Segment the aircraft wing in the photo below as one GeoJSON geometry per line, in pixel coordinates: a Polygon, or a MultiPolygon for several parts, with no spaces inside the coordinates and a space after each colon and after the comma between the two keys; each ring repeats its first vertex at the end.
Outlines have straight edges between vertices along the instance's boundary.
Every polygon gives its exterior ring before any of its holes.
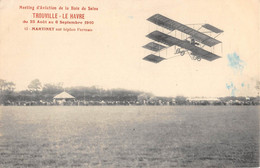
{"type": "Polygon", "coordinates": [[[224,31],[217,28],[209,24],[205,24],[201,26],[215,33],[220,33],[224,32],[224,31]]]}
{"type": "Polygon", "coordinates": [[[142,47],[148,49],[152,51],[155,51],[156,52],[161,50],[167,47],[164,46],[154,42],[151,42],[142,47]]]}
{"type": "Polygon", "coordinates": [[[210,61],[212,61],[218,58],[220,58],[221,57],[217,55],[213,53],[212,53],[194,45],[190,44],[190,42],[189,41],[181,40],[177,38],[173,37],[169,35],[156,30],[147,35],[147,37],[158,42],[164,43],[165,44],[169,46],[171,46],[176,45],[180,47],[188,50],[192,52],[193,55],[199,56],[203,59],[210,61]]]}
{"type": "Polygon", "coordinates": [[[146,37],[147,37],[151,39],[164,44],[170,46],[177,45],[181,40],[171,36],[163,33],[159,31],[153,31],[153,32],[147,35],[146,37]]]}
{"type": "MultiPolygon", "coordinates": [[[[175,30],[176,30],[180,31],[189,35],[193,38],[199,42],[208,46],[211,47],[221,42],[207,35],[189,27],[185,25],[159,14],[156,14],[147,19],[147,20],[155,24],[165,28],[172,31],[175,30]]],[[[207,28],[216,31],[222,31],[216,28],[208,24],[203,26],[207,28]]]]}
{"type": "Polygon", "coordinates": [[[151,54],[147,56],[142,59],[153,63],[158,63],[166,59],[164,58],[159,56],[153,55],[155,54],[151,54]]]}

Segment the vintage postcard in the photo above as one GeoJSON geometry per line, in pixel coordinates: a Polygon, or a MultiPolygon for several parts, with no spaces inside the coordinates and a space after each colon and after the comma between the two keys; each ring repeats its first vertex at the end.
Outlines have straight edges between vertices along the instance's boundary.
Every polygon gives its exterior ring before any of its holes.
{"type": "Polygon", "coordinates": [[[203,0],[85,0],[0,0],[0,167],[259,167],[259,117],[260,93],[259,16],[260,1],[256,0],[213,0],[209,1],[203,0]]]}

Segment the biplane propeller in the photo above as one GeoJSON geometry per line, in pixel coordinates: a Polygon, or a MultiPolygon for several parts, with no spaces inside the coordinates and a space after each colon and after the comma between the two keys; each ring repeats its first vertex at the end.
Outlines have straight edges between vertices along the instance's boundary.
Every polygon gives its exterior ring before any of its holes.
{"type": "MultiPolygon", "coordinates": [[[[211,52],[206,50],[203,46],[213,47],[222,42],[215,38],[220,35],[223,31],[209,24],[204,24],[197,30],[196,30],[178,22],[159,14],[156,14],[147,19],[147,20],[170,31],[171,32],[167,34],[156,30],[150,33],[146,37],[156,42],[151,42],[143,46],[145,48],[155,52],[156,53],[173,46],[180,47],[175,50],[175,54],[180,54],[178,55],[183,56],[187,53],[190,55],[191,59],[199,61],[202,59],[204,59],[208,61],[212,61],[221,57],[211,52]],[[174,31],[179,31],[189,36],[188,38],[184,39],[180,39],[169,34],[174,31]],[[202,27],[208,30],[212,33],[216,34],[216,36],[212,37],[205,33],[199,31],[202,27]]],[[[154,54],[151,54],[143,58],[144,60],[149,61],[154,63],[158,63],[162,61],[168,59],[154,54]]]]}

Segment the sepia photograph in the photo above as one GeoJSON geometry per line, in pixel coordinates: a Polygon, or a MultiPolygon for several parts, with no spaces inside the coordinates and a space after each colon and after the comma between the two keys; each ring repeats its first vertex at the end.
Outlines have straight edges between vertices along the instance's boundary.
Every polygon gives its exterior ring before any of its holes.
{"type": "Polygon", "coordinates": [[[260,117],[260,57],[259,41],[260,37],[259,0],[130,0],[61,0],[0,0],[0,168],[7,168],[128,168],[158,168],[183,167],[194,168],[214,167],[225,168],[248,167],[259,167],[260,117]]]}

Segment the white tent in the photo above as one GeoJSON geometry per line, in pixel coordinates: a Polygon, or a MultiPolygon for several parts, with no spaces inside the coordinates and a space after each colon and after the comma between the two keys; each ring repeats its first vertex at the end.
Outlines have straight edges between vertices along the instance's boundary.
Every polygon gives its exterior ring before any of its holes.
{"type": "Polygon", "coordinates": [[[71,95],[64,91],[64,92],[61,93],[55,96],[54,99],[75,99],[75,97],[71,95]]]}
{"type": "Polygon", "coordinates": [[[62,105],[67,104],[69,103],[70,105],[73,101],[74,103],[75,97],[64,91],[64,92],[61,93],[57,95],[53,98],[53,101],[58,104],[64,104],[62,105]]]}

